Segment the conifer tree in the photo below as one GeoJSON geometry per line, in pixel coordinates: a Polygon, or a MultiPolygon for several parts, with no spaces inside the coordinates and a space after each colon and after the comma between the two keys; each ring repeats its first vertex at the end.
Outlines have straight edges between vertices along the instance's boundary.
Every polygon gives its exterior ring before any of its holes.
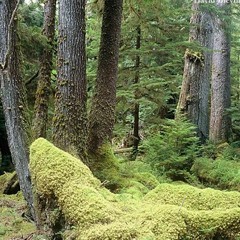
{"type": "Polygon", "coordinates": [[[193,2],[192,9],[192,16],[190,22],[191,26],[190,27],[189,42],[195,44],[195,48],[188,48],[185,53],[185,63],[184,68],[183,81],[177,109],[176,117],[179,117],[179,115],[186,114],[189,119],[197,126],[197,133],[201,140],[204,141],[208,138],[209,124],[209,102],[210,84],[211,74],[212,56],[213,34],[213,28],[212,17],[206,5],[193,2]]]}
{"type": "Polygon", "coordinates": [[[98,62],[97,77],[95,91],[93,98],[89,120],[88,148],[88,152],[92,154],[98,152],[102,145],[106,143],[110,143],[112,138],[113,128],[115,121],[116,92],[116,85],[118,69],[118,61],[120,37],[121,26],[122,8],[123,0],[105,0],[103,14],[101,38],[99,57],[98,62]]]}
{"type": "Polygon", "coordinates": [[[19,1],[15,0],[7,1],[9,0],[3,0],[0,4],[0,73],[1,95],[1,99],[3,107],[6,128],[8,137],[8,141],[14,166],[18,176],[20,187],[23,193],[25,199],[31,211],[32,215],[35,219],[35,215],[33,205],[33,198],[30,174],[28,166],[29,160],[28,146],[29,142],[29,124],[26,113],[27,109],[27,105],[25,95],[26,94],[19,67],[20,66],[17,31],[17,12],[19,1]]]}
{"type": "Polygon", "coordinates": [[[63,150],[72,152],[73,151],[82,157],[84,157],[86,138],[86,102],[87,98],[86,87],[86,65],[85,42],[85,0],[63,0],[59,2],[58,45],[57,68],[58,73],[57,80],[57,90],[55,98],[55,115],[53,121],[53,140],[55,144],[63,150]]]}
{"type": "Polygon", "coordinates": [[[51,83],[51,77],[53,52],[53,48],[55,32],[55,22],[56,4],[56,0],[47,0],[44,4],[44,22],[43,33],[46,37],[48,41],[49,46],[45,49],[43,51],[41,58],[40,69],[37,92],[36,91],[35,110],[35,117],[33,123],[33,137],[35,138],[42,137],[46,138],[46,134],[48,122],[48,110],[49,98],[51,83]]]}
{"type": "Polygon", "coordinates": [[[226,2],[218,0],[216,2],[216,7],[218,12],[214,18],[214,34],[213,57],[212,75],[211,92],[211,105],[210,122],[210,126],[209,137],[212,142],[217,143],[226,141],[229,139],[231,130],[231,120],[229,115],[227,111],[231,105],[231,93],[230,70],[230,52],[231,44],[230,37],[231,39],[230,30],[230,9],[231,5],[230,2],[226,2]]]}

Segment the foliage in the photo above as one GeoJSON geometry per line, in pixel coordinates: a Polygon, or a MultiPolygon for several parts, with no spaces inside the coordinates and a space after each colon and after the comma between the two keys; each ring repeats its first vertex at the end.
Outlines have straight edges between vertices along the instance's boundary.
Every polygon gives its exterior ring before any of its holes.
{"type": "Polygon", "coordinates": [[[240,191],[240,163],[239,158],[240,160],[240,154],[239,149],[231,146],[228,146],[219,152],[219,151],[215,150],[216,159],[205,157],[198,158],[195,160],[191,170],[199,179],[207,185],[217,187],[223,189],[229,189],[236,190],[240,191]]]}
{"type": "Polygon", "coordinates": [[[191,168],[192,164],[194,160],[198,154],[199,150],[198,145],[198,139],[195,134],[195,127],[190,122],[185,119],[178,119],[174,120],[166,120],[164,124],[161,129],[159,134],[153,136],[144,142],[144,147],[146,152],[145,156],[145,160],[150,163],[153,168],[160,174],[165,174],[169,177],[174,180],[182,180],[187,181],[191,179],[189,172],[191,168]]]}
{"type": "Polygon", "coordinates": [[[32,2],[28,4],[26,3],[21,4],[19,8],[18,14],[19,22],[18,30],[22,61],[21,62],[21,67],[23,79],[26,85],[28,92],[27,96],[29,103],[30,108],[34,105],[35,93],[37,85],[37,81],[32,81],[37,79],[33,76],[39,71],[40,63],[40,57],[42,53],[43,49],[49,48],[49,46],[46,37],[42,34],[43,20],[43,6],[38,3],[32,2]]]}
{"type": "MultiPolygon", "coordinates": [[[[133,110],[136,102],[141,103],[140,114],[140,121],[144,131],[148,132],[157,125],[166,114],[173,116],[173,110],[176,104],[176,98],[181,82],[181,78],[184,52],[188,35],[188,13],[185,8],[189,5],[186,0],[179,3],[172,1],[165,0],[160,2],[155,0],[147,1],[126,0],[124,3],[120,49],[119,72],[117,91],[117,103],[115,133],[122,138],[132,129],[133,117],[133,110]],[[138,54],[141,60],[139,71],[140,79],[140,84],[133,84],[136,73],[135,60],[138,54]],[[136,28],[141,25],[141,48],[138,50],[135,49],[137,33],[136,28]],[[150,7],[153,11],[147,11],[150,7]],[[136,98],[134,93],[138,93],[136,98]]],[[[89,96],[92,97],[93,83],[96,76],[101,24],[101,16],[96,5],[102,1],[89,1],[87,8],[87,72],[89,96]]]]}
{"type": "Polygon", "coordinates": [[[240,138],[240,127],[239,129],[240,116],[239,112],[240,112],[239,106],[240,100],[240,80],[239,75],[240,67],[239,69],[240,51],[240,46],[239,35],[240,33],[239,28],[240,24],[239,17],[239,4],[232,4],[232,13],[231,18],[232,22],[231,27],[231,34],[232,38],[231,45],[231,80],[232,84],[231,88],[232,92],[231,103],[231,107],[229,110],[230,114],[231,113],[232,120],[233,140],[237,142],[240,138]]]}
{"type": "Polygon", "coordinates": [[[67,222],[75,227],[75,233],[76,239],[82,240],[107,239],[117,240],[118,239],[126,240],[135,239],[168,239],[172,240],[183,239],[213,239],[218,236],[224,237],[225,239],[238,237],[240,232],[239,226],[240,212],[239,205],[240,193],[236,192],[225,192],[209,189],[202,190],[186,185],[161,184],[155,189],[151,191],[141,199],[133,198],[130,193],[116,194],[111,193],[103,187],[100,181],[93,177],[92,173],[80,160],[73,157],[69,154],[55,147],[50,143],[43,139],[38,139],[31,145],[31,160],[30,164],[33,178],[34,185],[38,193],[47,199],[53,197],[57,200],[59,207],[65,215],[67,222]]]}

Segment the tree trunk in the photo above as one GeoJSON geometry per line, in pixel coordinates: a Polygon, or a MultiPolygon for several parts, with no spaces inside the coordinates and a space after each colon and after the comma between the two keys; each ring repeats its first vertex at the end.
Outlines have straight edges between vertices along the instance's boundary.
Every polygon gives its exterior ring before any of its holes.
{"type": "MultiPolygon", "coordinates": [[[[138,102],[137,101],[138,95],[136,91],[135,96],[135,101],[136,101],[134,105],[134,120],[133,135],[134,139],[133,144],[133,148],[132,159],[135,159],[137,155],[138,151],[138,146],[140,141],[139,130],[139,114],[140,106],[138,102]]],[[[138,84],[140,79],[139,73],[140,63],[140,57],[137,53],[135,65],[136,71],[135,75],[134,84],[138,84]]],[[[141,46],[141,29],[140,24],[137,28],[136,46],[136,50],[139,50],[141,46]]]]}
{"type": "Polygon", "coordinates": [[[211,113],[210,118],[210,126],[209,137],[212,142],[217,143],[224,142],[228,140],[230,135],[231,127],[231,120],[229,114],[225,111],[231,106],[231,98],[230,67],[230,22],[229,17],[230,11],[230,3],[224,3],[219,0],[216,3],[217,8],[220,13],[215,15],[214,22],[214,45],[212,73],[211,113]]]}
{"type": "Polygon", "coordinates": [[[183,81],[179,101],[178,103],[176,117],[183,114],[188,116],[189,120],[197,126],[197,134],[203,142],[208,138],[209,124],[209,101],[210,85],[211,71],[212,59],[213,31],[213,27],[212,18],[209,12],[198,3],[193,3],[192,8],[193,13],[190,22],[191,26],[190,31],[189,42],[196,43],[199,45],[197,50],[195,49],[187,49],[185,55],[185,61],[183,79],[183,81]]]}
{"type": "Polygon", "coordinates": [[[89,121],[88,150],[91,153],[95,153],[105,143],[110,143],[112,138],[113,129],[115,120],[116,91],[116,84],[118,68],[118,62],[119,48],[121,25],[122,8],[123,0],[105,0],[102,27],[100,48],[98,64],[97,78],[94,97],[93,97],[89,121]]]}
{"type": "Polygon", "coordinates": [[[77,153],[80,157],[84,157],[87,130],[86,123],[86,103],[87,99],[86,82],[86,66],[85,43],[85,0],[61,0],[59,3],[59,21],[58,30],[59,34],[58,45],[58,58],[57,67],[58,71],[57,82],[57,89],[55,103],[55,115],[53,121],[53,140],[55,144],[63,150],[77,153]]]}
{"type": "Polygon", "coordinates": [[[52,58],[53,56],[53,48],[55,32],[55,20],[56,4],[56,0],[46,0],[44,6],[44,20],[43,35],[47,38],[49,46],[48,48],[44,49],[41,58],[41,63],[39,77],[35,103],[35,117],[33,121],[33,135],[34,139],[41,137],[46,138],[46,134],[48,122],[48,111],[49,97],[51,85],[52,58]]]}
{"type": "Polygon", "coordinates": [[[17,18],[16,13],[18,5],[17,0],[2,0],[0,4],[0,78],[2,98],[2,102],[9,145],[13,161],[18,177],[21,189],[33,216],[35,218],[33,206],[33,198],[31,184],[30,174],[28,166],[29,159],[28,146],[28,131],[29,123],[26,116],[27,106],[25,99],[25,91],[21,76],[20,77],[19,65],[20,65],[17,46],[17,36],[16,32],[17,22],[17,18]]]}

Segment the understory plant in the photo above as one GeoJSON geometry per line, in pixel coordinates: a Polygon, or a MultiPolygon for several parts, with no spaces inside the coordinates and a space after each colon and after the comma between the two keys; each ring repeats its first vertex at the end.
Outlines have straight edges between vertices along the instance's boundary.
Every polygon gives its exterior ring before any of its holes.
{"type": "Polygon", "coordinates": [[[154,135],[144,142],[145,154],[145,159],[152,167],[156,171],[161,175],[166,175],[173,180],[191,181],[192,176],[191,176],[190,172],[194,159],[198,156],[199,152],[199,140],[196,135],[195,126],[184,118],[180,119],[170,120],[166,120],[164,125],[162,125],[160,131],[154,135]]]}

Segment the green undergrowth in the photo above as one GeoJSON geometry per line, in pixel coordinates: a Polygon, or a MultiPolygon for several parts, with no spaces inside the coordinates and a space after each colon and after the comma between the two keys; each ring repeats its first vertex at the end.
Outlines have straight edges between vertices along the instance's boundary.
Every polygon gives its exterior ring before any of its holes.
{"type": "Polygon", "coordinates": [[[211,186],[217,187],[223,189],[230,189],[240,191],[240,161],[236,161],[225,159],[220,158],[215,160],[208,158],[197,158],[192,166],[192,170],[197,177],[202,181],[208,185],[211,186]]]}
{"type": "MultiPolygon", "coordinates": [[[[30,157],[30,168],[35,189],[40,196],[45,199],[50,199],[55,198],[59,207],[66,219],[68,224],[72,226],[74,230],[63,233],[66,239],[71,235],[78,240],[149,240],[182,240],[186,239],[205,240],[217,239],[236,240],[240,235],[240,193],[236,192],[227,192],[210,189],[201,189],[184,184],[176,184],[164,183],[160,184],[156,187],[149,183],[151,190],[142,189],[135,191],[136,186],[133,186],[132,191],[123,191],[119,194],[115,194],[106,189],[101,181],[94,177],[91,171],[80,160],[57,148],[47,141],[43,139],[39,139],[32,143],[30,157]]],[[[142,184],[140,177],[140,181],[135,180],[137,185],[146,186],[142,184]]]]}
{"type": "MultiPolygon", "coordinates": [[[[24,239],[31,234],[36,231],[35,225],[32,223],[23,218],[22,215],[26,210],[26,206],[25,202],[21,193],[17,193],[19,194],[11,195],[6,195],[0,194],[0,240],[21,239],[19,238],[24,239]]],[[[2,175],[0,178],[1,179],[2,175]]]]}
{"type": "MultiPolygon", "coordinates": [[[[135,190],[140,192],[139,194],[147,192],[155,187],[159,184],[159,180],[151,173],[151,169],[149,165],[143,162],[139,161],[127,161],[123,159],[118,159],[114,154],[112,149],[110,145],[106,144],[107,145],[103,145],[96,155],[89,156],[92,163],[90,167],[94,174],[102,183],[105,187],[116,193],[126,190],[128,191],[135,190]]],[[[162,181],[167,181],[167,179],[161,178],[162,181]]]]}
{"type": "Polygon", "coordinates": [[[2,194],[5,189],[9,180],[13,177],[14,173],[5,173],[2,175],[0,175],[0,194],[1,192],[2,194]]]}
{"type": "Polygon", "coordinates": [[[229,144],[225,142],[219,145],[215,145],[210,143],[207,144],[202,147],[202,157],[196,158],[190,171],[203,183],[208,186],[220,189],[228,189],[240,191],[240,152],[238,147],[235,143],[229,144]]]}
{"type": "Polygon", "coordinates": [[[196,127],[186,119],[182,117],[174,120],[166,120],[158,133],[153,135],[145,140],[143,144],[145,150],[144,159],[160,176],[164,174],[168,178],[174,181],[182,181],[194,184],[195,181],[194,176],[191,175],[190,170],[194,160],[198,156],[199,152],[199,140],[196,136],[196,127]]]}

